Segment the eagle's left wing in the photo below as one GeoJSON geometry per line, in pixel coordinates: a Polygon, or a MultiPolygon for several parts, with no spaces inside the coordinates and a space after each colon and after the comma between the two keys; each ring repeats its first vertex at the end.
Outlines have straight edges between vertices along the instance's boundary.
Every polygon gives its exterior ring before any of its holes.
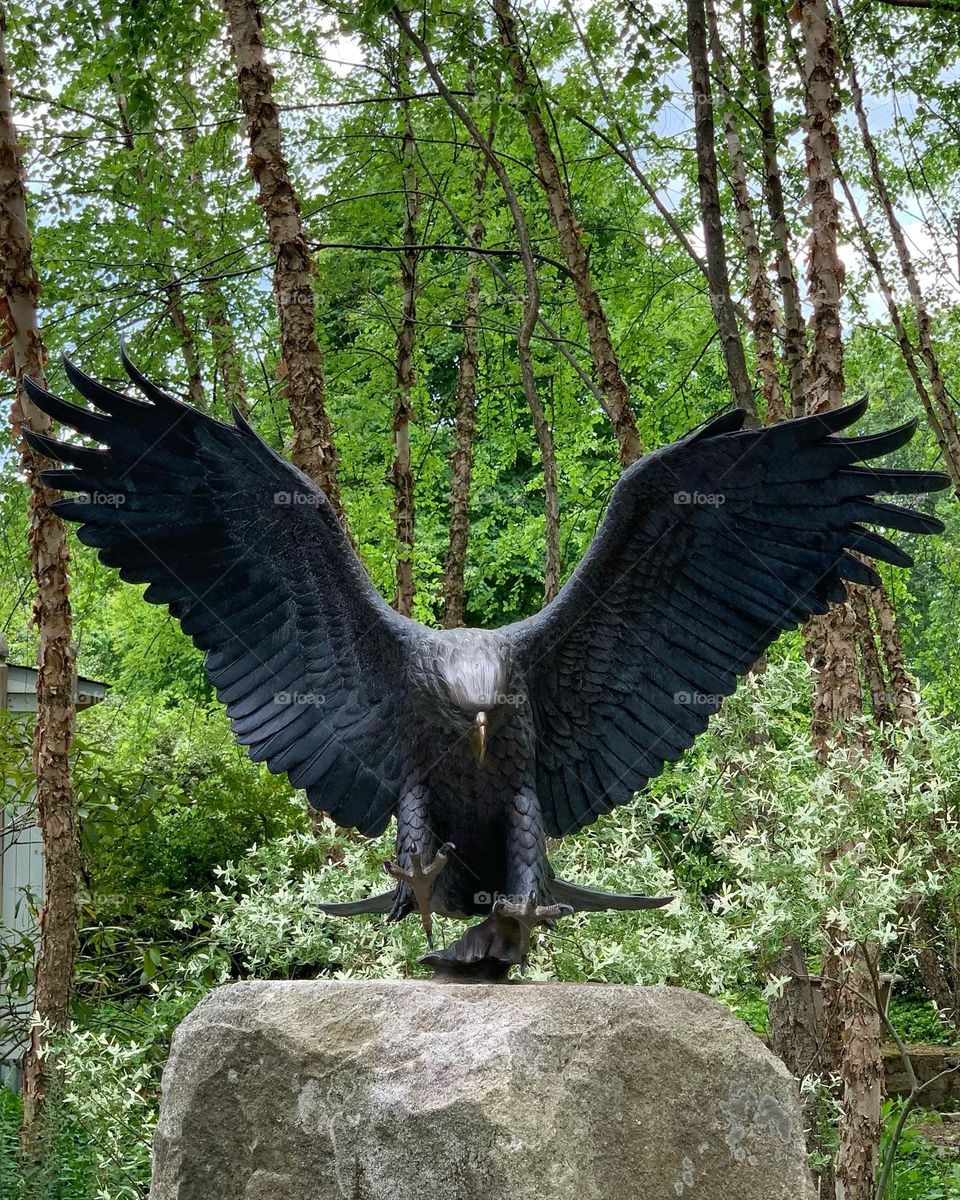
{"type": "Polygon", "coordinates": [[[758,657],[783,632],[845,597],[844,580],[876,585],[878,578],[853,552],[901,566],[912,565],[908,554],[863,526],[877,525],[914,533],[942,532],[940,521],[911,509],[877,502],[873,494],[914,494],[948,487],[945,474],[855,466],[903,446],[914,435],[915,422],[878,435],[847,439],[834,436],[865,413],[865,400],[848,408],[759,430],[741,430],[742,413],[722,415],[698,433],[640,460],[622,475],[595,541],[556,599],[537,615],[508,628],[525,677],[537,731],[537,788],[547,830],[553,836],[570,834],[631,797],[689,746],[758,657]]]}
{"type": "Polygon", "coordinates": [[[377,593],[346,538],[327,499],[309,479],[269,448],[237,412],[232,426],[213,419],[165,394],[141,375],[124,354],[125,367],[144,397],[139,400],[104,387],[67,362],[69,380],[100,412],[63,401],[27,380],[28,395],[41,410],[100,447],[26,434],[35,450],[69,466],[42,472],[45,483],[73,494],[53,505],[62,516],[79,523],[78,536],[127,582],[148,584],[144,599],[166,606],[205,655],[206,670],[228,712],[235,734],[252,756],[306,790],[312,804],[343,824],[374,835],[388,824],[410,770],[407,660],[424,628],[394,612],[377,593]]]}

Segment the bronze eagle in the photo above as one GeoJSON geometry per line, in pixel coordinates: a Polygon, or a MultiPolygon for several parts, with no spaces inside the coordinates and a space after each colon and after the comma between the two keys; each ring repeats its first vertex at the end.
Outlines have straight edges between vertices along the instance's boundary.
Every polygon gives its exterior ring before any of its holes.
{"type": "Polygon", "coordinates": [[[531,928],[572,911],[655,907],[670,899],[595,892],[553,876],[545,838],[568,836],[631,798],[693,742],[737,682],[781,633],[845,598],[845,580],[870,585],[879,579],[864,557],[909,567],[911,557],[867,525],[925,535],[944,528],[934,517],[874,497],[932,492],[948,486],[945,474],[866,465],[908,443],[917,423],[862,437],[840,436],[865,413],[866,403],[758,429],[742,429],[743,413],[728,411],[691,435],[644,457],[622,473],[593,543],[556,598],[534,616],[499,629],[435,630],[397,614],[374,588],[324,495],[308,478],[265,444],[237,410],[228,425],[176,400],[145,378],[122,351],[123,362],[140,398],[105,387],[66,361],[68,379],[93,409],[69,403],[26,381],[32,403],[86,441],[63,441],[27,432],[32,447],[67,466],[42,472],[46,485],[74,494],[55,503],[57,513],[79,523],[78,536],[127,582],[147,585],[145,600],[166,606],[205,655],[206,670],[242,744],[340,824],[376,836],[396,819],[395,886],[385,894],[325,909],[340,916],[375,911],[395,920],[417,911],[430,938],[432,914],[486,918],[456,942],[424,959],[441,974],[498,979],[526,958],[531,928]]]}

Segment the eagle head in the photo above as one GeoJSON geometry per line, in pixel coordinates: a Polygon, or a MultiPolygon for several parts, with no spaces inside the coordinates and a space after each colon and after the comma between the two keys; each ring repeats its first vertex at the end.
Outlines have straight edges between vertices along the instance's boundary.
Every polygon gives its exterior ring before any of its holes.
{"type": "Polygon", "coordinates": [[[476,630],[451,630],[439,635],[431,648],[429,659],[414,676],[419,691],[427,699],[435,717],[450,730],[468,741],[478,765],[483,765],[490,739],[511,713],[523,704],[523,690],[516,686],[509,653],[505,643],[488,632],[476,630]]]}

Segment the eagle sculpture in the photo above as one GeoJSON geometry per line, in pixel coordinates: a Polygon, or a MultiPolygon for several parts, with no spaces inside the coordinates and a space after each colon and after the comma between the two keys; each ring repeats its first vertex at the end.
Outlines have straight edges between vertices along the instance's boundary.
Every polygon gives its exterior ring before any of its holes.
{"type": "Polygon", "coordinates": [[[79,523],[78,536],[127,582],[147,585],[145,600],[166,606],[205,655],[206,671],[252,759],[284,774],[339,825],[377,836],[396,818],[396,859],[385,867],[396,883],[388,893],[325,908],[334,914],[381,913],[393,921],[418,911],[430,944],[432,914],[486,919],[423,960],[443,975],[496,979],[525,961],[532,929],[573,911],[657,907],[671,898],[599,893],[555,877],[546,854],[546,838],[573,834],[634,795],[688,748],[729,693],[779,634],[845,598],[845,580],[874,586],[879,578],[864,557],[909,567],[911,558],[867,524],[918,534],[943,530],[935,517],[876,500],[874,494],[915,495],[947,487],[945,474],[861,465],[906,445],[917,423],[862,437],[838,436],[865,413],[866,403],[758,429],[742,429],[743,412],[726,412],[693,434],[639,460],[622,474],[591,546],[556,598],[532,617],[496,630],[428,628],[395,612],[375,590],[321,490],[263,442],[237,410],[229,426],[171,397],[143,376],[123,351],[123,363],[143,399],[106,388],[66,361],[70,383],[100,412],[65,401],[26,381],[33,404],[98,447],[26,433],[35,450],[68,466],[42,472],[46,485],[76,494],[54,504],[59,514],[79,523]]]}

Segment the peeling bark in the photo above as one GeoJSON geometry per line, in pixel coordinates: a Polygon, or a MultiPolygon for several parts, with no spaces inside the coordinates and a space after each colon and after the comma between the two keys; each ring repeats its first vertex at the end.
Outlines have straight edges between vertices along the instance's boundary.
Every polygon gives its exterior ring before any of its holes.
{"type": "MultiPolygon", "coordinates": [[[[53,465],[21,442],[21,464],[30,488],[28,539],[36,593],[33,618],[39,632],[36,723],[33,750],[37,811],[44,852],[44,902],[40,920],[40,948],[35,970],[35,1009],[41,1023],[33,1028],[25,1067],[23,1141],[27,1150],[34,1146],[41,1129],[46,1098],[52,1083],[49,1059],[43,1053],[44,1028],[63,1030],[69,1025],[74,967],[78,950],[78,898],[80,863],[70,759],[75,722],[74,659],[68,573],[69,557],[63,523],[49,507],[58,494],[42,486],[39,471],[53,465]]],[[[38,279],[32,261],[21,153],[12,114],[10,81],[5,47],[6,13],[0,6],[0,299],[4,346],[3,367],[16,379],[16,394],[11,414],[13,438],[20,442],[22,428],[49,434],[53,422],[30,403],[21,386],[25,374],[43,384],[45,355],[37,320],[38,279]]]]}
{"type": "Polygon", "coordinates": [[[778,152],[778,143],[769,67],[765,10],[762,0],[753,0],[751,18],[753,72],[762,140],[765,200],[771,223],[783,317],[783,356],[789,379],[792,416],[800,416],[805,412],[809,387],[806,332],[802,314],[801,299],[789,243],[789,225],[787,220],[778,152]]]}
{"type": "Polygon", "coordinates": [[[871,618],[866,589],[850,587],[850,600],[857,617],[857,636],[864,679],[870,696],[872,717],[878,726],[889,726],[894,718],[882,662],[871,618]]]}
{"type": "Polygon", "coordinates": [[[337,461],[331,425],[327,414],[322,354],[316,333],[316,308],[312,285],[312,265],[299,202],[283,150],[279,115],[273,96],[274,75],[266,57],[262,32],[262,17],[258,0],[222,0],[236,65],[239,95],[250,145],[248,164],[266,220],[270,244],[275,257],[273,288],[279,319],[281,357],[276,370],[288,403],[294,433],[290,450],[292,461],[322,488],[344,524],[337,474],[337,461]]]}
{"type": "Polygon", "coordinates": [[[519,43],[516,22],[509,0],[493,0],[493,6],[517,96],[517,104],[524,119],[536,161],[538,176],[570,275],[587,334],[603,397],[604,407],[617,440],[621,465],[626,467],[641,456],[642,447],[628,391],[613,344],[604,308],[593,282],[581,230],[544,121],[537,96],[539,81],[530,77],[519,43]]]}
{"type": "Polygon", "coordinates": [[[810,320],[811,346],[810,352],[811,376],[807,410],[811,414],[840,407],[844,392],[841,298],[845,272],[838,250],[839,209],[834,190],[834,162],[840,151],[835,119],[840,107],[837,93],[839,58],[825,0],[799,0],[791,12],[799,17],[803,47],[803,70],[806,109],[804,142],[807,174],[807,195],[810,213],[809,296],[813,309],[810,320]]]}
{"type": "MultiPolygon", "coordinates": [[[[844,273],[838,250],[839,209],[835,193],[835,165],[840,154],[837,131],[839,58],[825,0],[798,0],[791,14],[799,19],[803,48],[802,72],[805,86],[805,148],[811,233],[808,279],[813,312],[811,317],[810,388],[806,410],[813,413],[835,409],[843,403],[844,373],[840,307],[844,273]]],[[[827,1045],[835,1045],[842,1092],[839,1144],[835,1162],[836,1195],[841,1200],[873,1200],[881,1115],[882,1087],[881,1022],[872,995],[872,979],[861,948],[849,946],[845,929],[825,929],[823,1029],[827,1045]]],[[[817,667],[813,735],[818,753],[826,754],[835,742],[839,724],[863,712],[856,652],[858,640],[874,637],[868,616],[856,612],[865,607],[865,599],[848,588],[849,600],[811,622],[806,651],[817,667]]],[[[850,761],[849,790],[856,789],[856,765],[865,749],[862,734],[847,735],[843,742],[850,761]]],[[[823,868],[830,872],[833,860],[828,856],[823,868]]]]}
{"type": "Polygon", "coordinates": [[[875,950],[852,947],[839,956],[842,983],[838,990],[837,1022],[841,1031],[842,1049],[839,1072],[843,1090],[843,1107],[838,1129],[839,1139],[835,1169],[837,1200],[873,1200],[878,1162],[884,1068],[882,1050],[881,1019],[873,993],[873,980],[864,958],[864,953],[876,954],[875,950]]]}
{"type": "Polygon", "coordinates": [[[887,692],[894,722],[904,728],[913,726],[917,720],[920,698],[915,681],[907,669],[902,640],[897,623],[895,610],[886,588],[882,586],[868,590],[876,625],[878,641],[881,649],[887,678],[887,692]]]}
{"type": "Polygon", "coordinates": [[[757,423],[757,413],[746,363],[742,341],[730,290],[718,183],[712,94],[707,49],[704,0],[686,0],[688,54],[690,61],[696,140],[698,186],[707,262],[710,302],[719,333],[734,405],[747,413],[753,424],[757,423]]]}
{"type": "Polygon", "coordinates": [[[823,760],[836,748],[844,727],[863,712],[861,681],[856,658],[858,631],[857,614],[850,599],[831,608],[826,615],[813,618],[805,628],[805,655],[814,677],[814,694],[811,732],[814,747],[823,760]]]}
{"type": "Polygon", "coordinates": [[[769,424],[782,420],[786,417],[776,358],[775,339],[779,324],[778,313],[764,263],[757,226],[753,214],[736,112],[732,104],[714,0],[705,0],[705,11],[708,27],[714,76],[728,94],[723,116],[725,138],[730,165],[730,179],[741,242],[746,263],[757,369],[764,402],[764,420],[769,424]]]}
{"type": "MultiPolygon", "coordinates": [[[[841,407],[844,391],[843,354],[840,306],[844,273],[838,250],[838,206],[834,192],[834,163],[840,150],[835,125],[838,58],[824,0],[800,0],[791,13],[800,20],[804,53],[802,68],[806,90],[805,146],[810,227],[809,291],[812,305],[809,385],[805,408],[811,414],[841,407]]],[[[862,712],[862,697],[856,657],[858,622],[851,599],[809,622],[807,628],[807,657],[815,671],[816,683],[812,732],[814,744],[821,757],[828,754],[840,727],[862,712]]]]}

